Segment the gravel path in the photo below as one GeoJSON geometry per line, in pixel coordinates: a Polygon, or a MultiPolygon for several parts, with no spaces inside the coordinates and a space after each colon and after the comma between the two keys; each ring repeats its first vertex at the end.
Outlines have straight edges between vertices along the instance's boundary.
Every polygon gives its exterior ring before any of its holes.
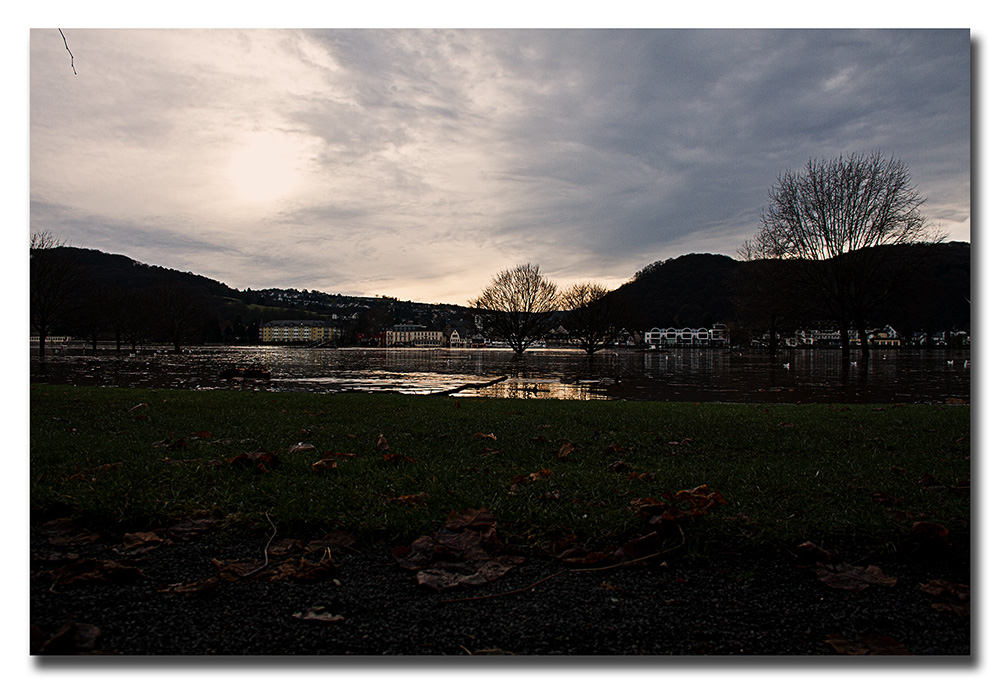
{"type": "Polygon", "coordinates": [[[217,574],[211,559],[260,561],[269,532],[208,533],[138,554],[123,551],[122,534],[101,536],[95,541],[57,545],[33,522],[31,536],[31,615],[33,652],[138,655],[836,655],[830,636],[841,635],[840,648],[873,655],[897,650],[914,655],[970,655],[970,619],[932,606],[933,598],[918,588],[934,579],[969,585],[969,547],[941,552],[881,555],[869,546],[826,543],[837,550],[835,560],[862,566],[873,564],[898,580],[894,586],[873,585],[859,592],[835,589],[820,581],[813,567],[798,566],[791,552],[719,545],[700,556],[679,556],[599,571],[561,572],[575,567],[544,556],[531,556],[495,581],[479,586],[436,591],[417,584],[413,573],[401,568],[388,550],[333,553],[334,573],[310,584],[268,579],[267,571],[199,594],[170,594],[157,591],[164,586],[207,579],[217,574]],[[142,570],[105,580],[53,585],[54,569],[85,558],[113,561],[142,570]],[[294,617],[312,609],[329,620],[311,621],[294,617]],[[447,603],[442,600],[488,597],[447,603]]]}

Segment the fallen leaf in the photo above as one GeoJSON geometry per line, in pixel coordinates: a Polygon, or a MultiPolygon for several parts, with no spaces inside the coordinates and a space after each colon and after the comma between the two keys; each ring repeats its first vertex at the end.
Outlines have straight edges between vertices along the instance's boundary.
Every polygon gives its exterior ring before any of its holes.
{"type": "Polygon", "coordinates": [[[212,438],[212,436],[210,432],[202,430],[203,431],[197,431],[188,436],[193,439],[208,440],[212,438]]]}
{"type": "Polygon", "coordinates": [[[892,587],[897,583],[897,578],[885,575],[879,567],[871,565],[863,568],[845,563],[834,565],[817,565],[815,571],[820,580],[832,588],[856,592],[862,591],[873,585],[892,587]]]}
{"type": "Polygon", "coordinates": [[[290,455],[303,452],[311,452],[316,450],[316,447],[313,445],[308,443],[298,442],[290,447],[288,451],[290,455]]]}
{"type": "Polygon", "coordinates": [[[142,571],[138,568],[114,561],[90,558],[82,558],[50,571],[49,575],[54,584],[63,586],[94,582],[103,583],[122,583],[134,581],[142,577],[142,571]]]}
{"type": "Polygon", "coordinates": [[[383,453],[388,452],[390,448],[388,443],[385,437],[380,434],[376,443],[376,450],[383,453]]]}
{"type": "Polygon", "coordinates": [[[824,642],[830,645],[837,654],[853,655],[892,656],[903,656],[913,654],[892,637],[881,635],[868,635],[859,642],[852,642],[840,634],[828,635],[824,642]]]}
{"type": "Polygon", "coordinates": [[[310,553],[318,551],[332,550],[338,552],[344,549],[349,549],[358,542],[358,537],[349,531],[341,529],[335,529],[327,533],[323,538],[309,542],[306,547],[306,551],[310,553]]]}
{"type": "Polygon", "coordinates": [[[421,492],[417,494],[402,495],[398,497],[390,498],[383,498],[384,502],[408,506],[414,506],[425,501],[427,497],[426,492],[421,492]]]}
{"type": "Polygon", "coordinates": [[[274,571],[270,578],[271,581],[286,579],[300,583],[313,583],[330,577],[337,572],[338,566],[334,564],[329,550],[326,550],[320,560],[315,563],[303,557],[290,559],[274,567],[274,571]]]}
{"type": "Polygon", "coordinates": [[[215,576],[212,577],[187,583],[176,583],[164,586],[157,589],[157,593],[168,594],[191,595],[197,595],[216,591],[219,583],[219,578],[215,576]]]}
{"type": "Polygon", "coordinates": [[[330,614],[324,606],[313,606],[308,608],[305,612],[297,612],[292,614],[292,617],[303,621],[312,623],[329,624],[342,622],[346,619],[341,615],[330,614]]]}
{"type": "Polygon", "coordinates": [[[135,532],[126,534],[123,536],[123,545],[125,549],[130,550],[143,549],[148,550],[160,545],[165,539],[155,532],[135,532]]]}
{"type": "Polygon", "coordinates": [[[337,461],[333,459],[322,459],[312,464],[312,470],[317,471],[332,470],[337,468],[337,461]]]}
{"type": "Polygon", "coordinates": [[[38,651],[39,655],[63,655],[88,653],[94,650],[101,632],[99,628],[91,624],[76,623],[70,618],[55,634],[41,645],[38,651]]]}
{"type": "Polygon", "coordinates": [[[919,590],[928,595],[934,600],[931,606],[935,610],[943,612],[949,612],[964,618],[969,618],[971,613],[970,602],[970,586],[936,579],[920,585],[919,590]]]}
{"type": "Polygon", "coordinates": [[[396,463],[403,462],[407,462],[414,463],[417,461],[415,459],[398,453],[385,453],[382,457],[384,461],[396,463]]]}
{"type": "Polygon", "coordinates": [[[892,506],[898,504],[903,498],[895,497],[880,491],[874,491],[871,495],[873,502],[881,505],[892,506]]]}
{"type": "Polygon", "coordinates": [[[232,466],[253,468],[260,472],[266,472],[281,465],[279,456],[275,453],[262,450],[258,450],[251,453],[242,453],[230,459],[229,462],[232,466]]]}
{"type": "Polygon", "coordinates": [[[911,536],[925,544],[932,545],[948,544],[947,537],[949,533],[948,529],[940,524],[923,521],[918,521],[913,524],[911,528],[911,536]]]}
{"type": "Polygon", "coordinates": [[[799,545],[793,550],[800,562],[807,563],[817,562],[822,563],[828,562],[831,558],[831,554],[827,551],[819,547],[809,540],[799,545]]]}
{"type": "Polygon", "coordinates": [[[179,541],[184,541],[192,539],[213,530],[217,524],[216,520],[210,517],[193,517],[181,521],[168,528],[166,533],[169,538],[179,541]]]}
{"type": "Polygon", "coordinates": [[[476,432],[473,437],[476,438],[490,439],[491,440],[496,441],[497,439],[496,435],[491,433],[489,434],[485,434],[480,432],[476,432]]]}
{"type": "Polygon", "coordinates": [[[564,459],[570,455],[575,449],[575,445],[569,441],[565,441],[562,445],[558,451],[556,456],[560,459],[564,459]]]}

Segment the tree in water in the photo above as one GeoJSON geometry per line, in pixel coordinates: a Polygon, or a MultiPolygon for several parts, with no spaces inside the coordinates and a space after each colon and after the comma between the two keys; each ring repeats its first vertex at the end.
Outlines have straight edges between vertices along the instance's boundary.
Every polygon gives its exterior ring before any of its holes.
{"type": "Polygon", "coordinates": [[[622,327],[619,318],[618,303],[605,286],[594,283],[578,283],[565,290],[560,297],[562,309],[566,311],[564,325],[580,346],[590,356],[614,343],[616,336],[616,327],[622,327]]]}
{"type": "Polygon", "coordinates": [[[469,302],[470,306],[481,313],[483,320],[483,327],[487,334],[508,344],[518,357],[534,342],[545,336],[551,325],[551,316],[559,307],[559,295],[556,285],[541,274],[537,265],[523,264],[499,272],[477,298],[469,302]]]}
{"type": "Polygon", "coordinates": [[[38,335],[38,356],[43,361],[46,355],[46,342],[54,326],[64,323],[78,306],[77,295],[82,274],[79,266],[61,251],[63,243],[47,232],[33,232],[30,237],[30,289],[30,327],[38,335]]]}
{"type": "Polygon", "coordinates": [[[912,185],[907,167],[898,160],[875,152],[867,155],[842,156],[834,160],[810,160],[803,171],[783,173],[769,192],[769,206],[763,211],[758,232],[745,246],[745,259],[804,260],[789,265],[799,286],[819,303],[840,328],[842,356],[845,361],[850,358],[850,329],[857,330],[864,361],[870,356],[866,335],[869,318],[874,308],[884,302],[906,269],[891,266],[885,248],[896,245],[908,245],[938,241],[942,236],[927,229],[920,208],[924,200],[912,185]]]}

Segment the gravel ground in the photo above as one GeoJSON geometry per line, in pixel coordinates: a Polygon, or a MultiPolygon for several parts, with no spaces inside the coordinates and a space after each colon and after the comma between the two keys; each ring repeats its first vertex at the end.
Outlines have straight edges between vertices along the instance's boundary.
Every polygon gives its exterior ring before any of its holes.
{"type": "Polygon", "coordinates": [[[106,534],[92,542],[56,546],[35,521],[31,533],[31,598],[32,652],[131,655],[672,655],[837,655],[829,636],[838,635],[858,653],[880,654],[899,646],[912,655],[971,655],[970,618],[931,607],[933,599],[918,588],[932,579],[969,584],[970,567],[968,547],[930,553],[890,553],[852,542],[825,542],[837,560],[861,566],[876,565],[898,581],[892,586],[873,585],[857,593],[836,589],[820,581],[813,567],[799,566],[790,552],[721,545],[696,556],[678,556],[598,571],[562,572],[577,567],[535,554],[496,580],[483,585],[438,591],[417,584],[413,573],[398,566],[389,549],[334,553],[335,573],[311,584],[269,579],[266,573],[234,582],[220,582],[216,591],[190,595],[161,593],[157,588],[209,578],[217,573],[211,559],[260,561],[269,532],[209,533],[138,554],[122,553],[122,533],[106,534]],[[142,570],[135,578],[53,585],[52,570],[67,562],[66,553],[130,564],[142,570]],[[311,622],[292,616],[323,606],[329,622],[311,622]],[[76,625],[54,638],[68,622],[76,625]]]}

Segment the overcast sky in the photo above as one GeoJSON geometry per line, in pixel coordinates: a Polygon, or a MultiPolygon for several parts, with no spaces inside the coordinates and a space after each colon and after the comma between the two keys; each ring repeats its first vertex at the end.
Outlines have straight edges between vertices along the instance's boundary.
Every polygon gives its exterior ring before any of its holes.
{"type": "Polygon", "coordinates": [[[907,164],[931,222],[955,240],[970,240],[970,38],[967,30],[247,30],[85,30],[63,27],[74,65],[57,29],[33,29],[30,34],[30,226],[70,243],[212,277],[236,288],[286,287],[465,304],[502,268],[530,261],[561,285],[587,280],[616,287],[648,263],[698,251],[733,255],[755,229],[770,186],[785,170],[802,168],[809,159],[878,150],[907,164]]]}

